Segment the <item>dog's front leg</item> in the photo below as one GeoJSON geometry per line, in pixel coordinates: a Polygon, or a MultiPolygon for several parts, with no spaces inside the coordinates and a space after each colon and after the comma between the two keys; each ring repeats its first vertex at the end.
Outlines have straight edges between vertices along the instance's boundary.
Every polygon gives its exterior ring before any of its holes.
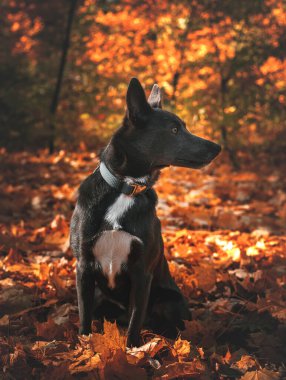
{"type": "Polygon", "coordinates": [[[76,268],[76,283],[78,299],[79,315],[80,323],[79,334],[87,334],[91,333],[91,326],[94,301],[95,284],[94,265],[92,262],[86,262],[78,261],[76,268]]]}
{"type": "Polygon", "coordinates": [[[150,290],[152,279],[152,275],[149,273],[144,273],[144,263],[142,267],[142,262],[138,262],[133,266],[131,276],[131,286],[129,306],[130,314],[130,318],[127,335],[127,347],[140,346],[140,332],[143,325],[145,319],[146,311],[149,299],[150,290]]]}

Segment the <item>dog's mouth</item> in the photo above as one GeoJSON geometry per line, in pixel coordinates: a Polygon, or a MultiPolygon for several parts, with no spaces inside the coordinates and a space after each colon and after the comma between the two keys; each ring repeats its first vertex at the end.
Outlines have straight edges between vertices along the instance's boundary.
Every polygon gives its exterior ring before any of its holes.
{"type": "Polygon", "coordinates": [[[152,167],[154,168],[152,169],[159,170],[163,169],[171,165],[167,164],[159,164],[152,167]]]}
{"type": "Polygon", "coordinates": [[[190,168],[197,169],[201,168],[209,164],[212,160],[198,161],[193,160],[181,159],[177,158],[179,159],[176,159],[174,166],[186,167],[190,168]]]}
{"type": "Polygon", "coordinates": [[[171,166],[183,167],[195,169],[199,169],[209,164],[212,160],[198,161],[193,160],[181,159],[177,158],[179,159],[175,159],[175,160],[173,163],[169,164],[156,165],[155,169],[160,170],[166,167],[171,166]]]}

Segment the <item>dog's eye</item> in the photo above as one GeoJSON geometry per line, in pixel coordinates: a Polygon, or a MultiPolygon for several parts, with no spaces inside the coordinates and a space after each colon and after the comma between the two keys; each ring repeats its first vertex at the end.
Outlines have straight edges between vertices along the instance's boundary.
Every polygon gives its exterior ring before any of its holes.
{"type": "Polygon", "coordinates": [[[173,127],[171,130],[173,134],[177,134],[178,130],[178,128],[177,127],[173,127]]]}

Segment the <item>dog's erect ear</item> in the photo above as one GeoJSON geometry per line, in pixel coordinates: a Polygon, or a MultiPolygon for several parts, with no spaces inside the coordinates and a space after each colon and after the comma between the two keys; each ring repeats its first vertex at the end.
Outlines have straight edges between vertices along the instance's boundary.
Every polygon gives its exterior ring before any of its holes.
{"type": "Polygon", "coordinates": [[[129,84],[126,97],[127,105],[127,117],[133,122],[134,122],[146,119],[146,118],[151,111],[151,108],[146,99],[145,93],[138,79],[136,78],[132,78],[129,84]]]}
{"type": "Polygon", "coordinates": [[[162,93],[158,85],[156,84],[154,84],[148,99],[148,103],[150,104],[152,108],[162,108],[162,93]]]}

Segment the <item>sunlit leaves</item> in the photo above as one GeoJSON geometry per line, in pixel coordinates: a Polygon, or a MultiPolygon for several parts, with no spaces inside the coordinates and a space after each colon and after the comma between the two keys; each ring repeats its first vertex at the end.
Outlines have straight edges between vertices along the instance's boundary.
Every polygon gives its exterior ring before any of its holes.
{"type": "Polygon", "coordinates": [[[98,162],[95,153],[84,152],[71,154],[63,150],[51,156],[41,150],[37,154],[19,153],[9,154],[2,149],[0,158],[5,164],[1,176],[0,204],[6,215],[0,225],[0,334],[0,363],[6,373],[17,378],[19,373],[27,378],[34,376],[45,378],[50,374],[59,379],[86,375],[92,377],[126,379],[173,379],[180,376],[188,378],[241,377],[248,379],[274,379],[285,371],[281,365],[285,357],[285,323],[286,319],[285,288],[286,271],[285,266],[286,241],[284,236],[285,216],[282,211],[286,204],[285,177],[267,166],[254,163],[235,175],[226,160],[201,172],[170,168],[163,171],[157,186],[160,200],[158,211],[162,221],[165,252],[171,273],[190,304],[193,320],[185,323],[186,329],[173,341],[146,330],[142,330],[143,346],[125,349],[126,330],[115,323],[94,321],[92,335],[78,336],[78,315],[75,290],[75,261],[66,243],[68,239],[68,222],[74,203],[74,193],[81,179],[93,171],[98,162]],[[16,171],[18,179],[16,183],[11,173],[16,171]]]}

